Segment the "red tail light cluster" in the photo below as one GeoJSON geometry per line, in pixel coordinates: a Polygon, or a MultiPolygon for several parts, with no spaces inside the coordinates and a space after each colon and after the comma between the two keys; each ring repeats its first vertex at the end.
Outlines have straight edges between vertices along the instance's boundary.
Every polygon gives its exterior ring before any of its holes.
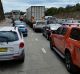
{"type": "Polygon", "coordinates": [[[24,47],[24,43],[22,41],[19,46],[19,48],[23,48],[24,47]]]}

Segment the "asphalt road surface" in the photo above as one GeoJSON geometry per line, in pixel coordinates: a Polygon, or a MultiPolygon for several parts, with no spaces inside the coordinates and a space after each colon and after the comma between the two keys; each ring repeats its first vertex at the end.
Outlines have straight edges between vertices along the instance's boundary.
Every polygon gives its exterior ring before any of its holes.
{"type": "Polygon", "coordinates": [[[63,61],[55,52],[50,49],[49,45],[49,41],[43,37],[41,33],[37,33],[33,32],[33,31],[32,29],[28,27],[28,37],[26,37],[24,38],[25,42],[25,62],[22,64],[17,64],[13,62],[14,63],[9,62],[9,63],[2,62],[4,63],[0,63],[0,74],[70,74],[66,69],[65,65],[63,61]]]}

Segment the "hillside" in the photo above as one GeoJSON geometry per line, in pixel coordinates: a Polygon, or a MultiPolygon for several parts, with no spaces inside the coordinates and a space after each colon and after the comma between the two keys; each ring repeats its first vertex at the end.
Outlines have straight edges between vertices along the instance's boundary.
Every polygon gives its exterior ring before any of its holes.
{"type": "Polygon", "coordinates": [[[79,3],[73,6],[71,6],[69,5],[64,8],[62,7],[58,8],[52,7],[46,10],[45,12],[46,16],[54,16],[60,18],[69,18],[80,19],[80,4],[79,3]]]}

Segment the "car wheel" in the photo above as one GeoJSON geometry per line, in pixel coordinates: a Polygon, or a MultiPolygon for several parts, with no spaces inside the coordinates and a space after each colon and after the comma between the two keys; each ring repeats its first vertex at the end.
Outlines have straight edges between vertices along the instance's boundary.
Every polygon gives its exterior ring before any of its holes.
{"type": "Polygon", "coordinates": [[[72,59],[71,58],[71,54],[67,52],[66,54],[65,52],[65,59],[66,67],[69,72],[73,72],[74,71],[73,66],[72,59]]]}
{"type": "Polygon", "coordinates": [[[50,49],[53,50],[52,40],[50,38],[50,49]]]}
{"type": "Polygon", "coordinates": [[[36,32],[36,30],[37,29],[33,28],[33,31],[36,32]]]}
{"type": "Polygon", "coordinates": [[[24,63],[25,58],[25,54],[24,53],[20,56],[22,57],[18,60],[19,62],[20,63],[24,63]]]}
{"type": "Polygon", "coordinates": [[[45,36],[43,31],[42,34],[44,36],[45,36]]]}
{"type": "Polygon", "coordinates": [[[49,37],[47,33],[46,37],[48,41],[49,39],[49,37]]]}

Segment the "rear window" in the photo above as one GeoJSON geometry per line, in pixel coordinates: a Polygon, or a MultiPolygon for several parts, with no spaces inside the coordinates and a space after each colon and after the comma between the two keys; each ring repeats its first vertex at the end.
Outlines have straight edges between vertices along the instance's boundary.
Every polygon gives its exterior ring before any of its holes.
{"type": "Polygon", "coordinates": [[[70,39],[71,38],[76,40],[80,40],[80,29],[78,28],[73,28],[71,31],[70,39]]]}
{"type": "Polygon", "coordinates": [[[41,24],[45,24],[45,22],[37,22],[37,25],[41,24]]]}
{"type": "Polygon", "coordinates": [[[23,25],[22,27],[18,27],[21,28],[25,28],[23,25]]]}
{"type": "Polygon", "coordinates": [[[19,40],[17,33],[13,31],[0,31],[0,42],[5,42],[8,41],[6,42],[11,42],[19,40]]]}

